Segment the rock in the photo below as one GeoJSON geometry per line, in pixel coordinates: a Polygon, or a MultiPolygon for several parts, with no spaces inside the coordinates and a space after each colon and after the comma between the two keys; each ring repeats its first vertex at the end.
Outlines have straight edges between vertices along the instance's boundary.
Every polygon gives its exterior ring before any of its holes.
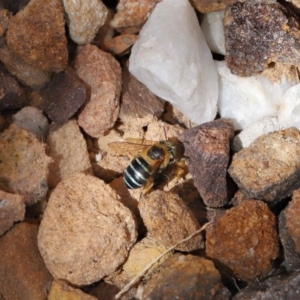
{"type": "Polygon", "coordinates": [[[13,226],[14,222],[21,221],[23,221],[25,216],[25,208],[24,197],[20,195],[16,194],[11,194],[0,190],[0,236],[6,231],[13,226]]]}
{"type": "Polygon", "coordinates": [[[287,72],[282,70],[278,76],[277,69],[272,69],[276,74],[277,78],[271,79],[271,74],[262,74],[246,78],[242,78],[231,73],[230,69],[226,66],[226,62],[216,62],[216,63],[219,74],[219,88],[220,90],[218,104],[218,112],[222,118],[229,118],[233,120],[235,130],[245,129],[253,123],[267,117],[277,116],[281,98],[288,89],[297,83],[297,79],[295,77],[291,77],[287,72]]]}
{"type": "Polygon", "coordinates": [[[52,283],[47,300],[56,300],[60,299],[67,300],[97,300],[98,298],[92,296],[85,293],[79,289],[75,288],[72,287],[63,281],[59,281],[54,280],[52,283]]]}
{"type": "Polygon", "coordinates": [[[50,119],[55,122],[60,124],[64,123],[76,113],[81,106],[85,103],[87,96],[86,87],[85,85],[72,68],[68,67],[66,70],[55,75],[53,77],[51,81],[45,88],[40,91],[40,94],[43,100],[43,109],[50,119]]]}
{"type": "Polygon", "coordinates": [[[121,32],[124,28],[131,27],[136,27],[138,31],[146,21],[149,16],[152,12],[156,4],[162,0],[143,0],[142,2],[138,0],[120,0],[117,6],[117,12],[114,17],[110,25],[117,30],[121,32]]]}
{"type": "Polygon", "coordinates": [[[63,279],[77,286],[87,285],[99,280],[115,271],[125,260],[137,237],[135,222],[132,213],[119,202],[117,194],[107,185],[102,181],[92,176],[77,173],[60,182],[52,192],[38,232],[38,247],[48,269],[55,279],[63,279]]]}
{"type": "Polygon", "coordinates": [[[228,171],[230,175],[248,199],[249,198],[264,200],[268,202],[275,202],[290,196],[294,190],[300,187],[300,164],[299,160],[300,150],[300,135],[298,130],[294,128],[282,130],[264,135],[255,140],[249,147],[242,150],[234,155],[232,161],[231,165],[228,171]]]}
{"type": "Polygon", "coordinates": [[[8,47],[27,63],[46,71],[51,72],[59,72],[63,70],[67,67],[68,60],[67,43],[65,32],[64,10],[60,0],[32,0],[26,7],[11,18],[6,35],[8,47]]]}
{"type": "Polygon", "coordinates": [[[19,111],[13,116],[14,124],[33,133],[40,141],[44,141],[45,138],[48,132],[49,124],[48,119],[43,115],[42,111],[32,106],[27,106],[19,111]]]}
{"type": "Polygon", "coordinates": [[[213,62],[211,53],[207,45],[198,22],[195,12],[187,0],[165,0],[156,6],[154,10],[140,32],[138,41],[133,46],[130,58],[129,70],[137,79],[148,87],[151,92],[163,99],[168,101],[181,112],[192,121],[198,124],[211,121],[215,118],[217,110],[218,86],[217,72],[213,62]],[[177,16],[176,22],[173,16],[177,16]]]}
{"type": "Polygon", "coordinates": [[[5,9],[1,9],[0,12],[0,37],[4,36],[6,31],[8,27],[9,22],[12,15],[12,14],[9,10],[5,9]]]}
{"type": "Polygon", "coordinates": [[[63,0],[64,9],[68,17],[67,19],[70,35],[72,40],[76,43],[80,45],[84,44],[88,44],[92,41],[100,27],[104,24],[108,10],[101,0],[84,1],[84,0],[81,1],[63,0]]]}
{"type": "MultiPolygon", "coordinates": [[[[211,12],[224,10],[228,5],[236,3],[236,0],[190,0],[191,3],[195,9],[202,13],[209,13],[211,12]]],[[[247,0],[240,0],[240,2],[244,2],[247,0]]]]}
{"type": "Polygon", "coordinates": [[[79,77],[91,88],[91,94],[90,99],[83,110],[80,114],[78,120],[79,125],[83,128],[86,133],[93,137],[99,137],[113,126],[118,117],[119,109],[119,98],[121,91],[121,69],[116,59],[110,54],[103,51],[92,45],[87,45],[79,48],[77,54],[75,64],[75,68],[79,77]]]}
{"type": "Polygon", "coordinates": [[[29,206],[34,204],[41,200],[47,193],[48,189],[47,182],[48,166],[51,160],[45,153],[45,146],[38,140],[34,134],[13,124],[0,135],[0,175],[1,189],[5,191],[17,193],[23,196],[25,203],[29,206]]]}
{"type": "Polygon", "coordinates": [[[185,151],[184,155],[188,157],[187,162],[189,169],[193,176],[195,185],[199,192],[201,197],[206,205],[210,207],[221,207],[228,203],[232,196],[232,191],[228,187],[227,169],[229,164],[230,142],[234,135],[232,121],[219,119],[218,120],[203,124],[185,131],[180,137],[180,139],[184,144],[185,151]]]}
{"type": "Polygon", "coordinates": [[[299,294],[300,272],[298,271],[285,276],[281,275],[270,278],[260,283],[256,283],[255,285],[251,285],[244,289],[238,292],[232,299],[235,300],[259,300],[257,299],[266,300],[279,300],[283,299],[288,300],[293,300],[299,298],[299,294]]]}
{"type": "Polygon", "coordinates": [[[65,179],[77,172],[84,172],[92,175],[92,169],[88,154],[86,142],[80,130],[76,120],[70,120],[65,125],[56,128],[52,128],[47,138],[48,154],[53,160],[49,167],[49,178],[48,182],[50,187],[54,187],[63,179],[65,179]]]}
{"type": "Polygon", "coordinates": [[[223,21],[224,15],[224,11],[218,11],[216,12],[212,12],[204,14],[201,24],[201,28],[204,35],[206,41],[211,51],[218,54],[225,55],[225,45],[224,30],[223,21]]]}
{"type": "Polygon", "coordinates": [[[300,25],[298,17],[289,9],[274,1],[258,2],[252,1],[245,3],[238,2],[228,7],[225,12],[224,23],[226,58],[227,65],[233,74],[241,76],[251,76],[267,68],[269,63],[276,62],[300,66],[299,51],[300,53],[300,25]]]}
{"type": "Polygon", "coordinates": [[[27,300],[35,300],[46,299],[51,284],[52,278],[47,270],[41,257],[37,245],[37,238],[38,224],[22,222],[16,225],[4,235],[0,239],[0,250],[1,254],[0,259],[0,289],[2,299],[27,300]]]}
{"type": "MultiPolygon", "coordinates": [[[[182,240],[186,238],[200,228],[199,224],[190,210],[186,205],[177,195],[157,190],[140,199],[139,206],[140,213],[146,227],[149,235],[167,248],[174,246],[182,240]]],[[[203,247],[203,241],[201,233],[187,241],[180,244],[175,247],[176,250],[188,252],[194,250],[199,249],[203,247]]]]}
{"type": "Polygon", "coordinates": [[[206,229],[206,255],[214,260],[219,262],[226,267],[231,269],[234,275],[239,279],[247,281],[252,281],[256,279],[265,277],[271,270],[273,260],[277,258],[279,254],[279,250],[278,235],[276,229],[276,218],[264,202],[256,200],[243,201],[239,206],[227,210],[225,216],[213,220],[213,224],[206,229]]]}
{"type": "Polygon", "coordinates": [[[125,123],[128,116],[135,117],[137,116],[142,118],[148,114],[153,115],[157,117],[161,116],[164,110],[164,105],[163,101],[159,100],[146,86],[141,83],[133,76],[129,72],[127,65],[123,68],[122,79],[122,92],[120,112],[119,117],[125,123]]]}
{"type": "Polygon", "coordinates": [[[0,70],[0,111],[2,111],[6,109],[13,109],[20,108],[24,106],[27,100],[25,94],[23,90],[15,79],[6,71],[5,71],[3,66],[1,63],[0,70]]]}
{"type": "Polygon", "coordinates": [[[289,270],[294,270],[299,269],[300,265],[300,239],[299,224],[300,202],[300,189],[294,191],[292,199],[288,204],[286,208],[280,213],[279,218],[279,226],[280,240],[284,250],[284,266],[289,270]]]}
{"type": "Polygon", "coordinates": [[[5,46],[5,47],[0,48],[0,59],[11,74],[17,78],[19,82],[26,86],[28,86],[34,89],[38,89],[42,88],[51,80],[50,73],[42,70],[39,68],[31,65],[25,62],[12,51],[9,47],[5,46]]]}
{"type": "Polygon", "coordinates": [[[164,262],[159,273],[155,274],[146,285],[141,298],[142,300],[151,299],[195,299],[199,300],[212,299],[230,299],[231,294],[227,289],[223,287],[220,274],[211,261],[204,258],[191,255],[184,255],[177,253],[164,262]]]}
{"type": "Polygon", "coordinates": [[[246,147],[249,147],[251,143],[259,137],[266,134],[276,131],[284,129],[284,127],[281,122],[279,122],[277,117],[267,117],[253,123],[250,126],[245,129],[240,133],[234,137],[232,144],[232,149],[236,152],[240,151],[241,150],[246,147]]]}
{"type": "Polygon", "coordinates": [[[108,39],[105,40],[103,45],[104,49],[105,50],[113,54],[114,55],[122,56],[129,53],[130,51],[131,46],[135,43],[137,39],[137,35],[131,34],[121,34],[121,35],[108,39]]]}
{"type": "Polygon", "coordinates": [[[30,1],[31,0],[16,0],[18,1],[12,0],[14,1],[8,0],[2,0],[4,7],[10,11],[14,14],[15,14],[19,11],[23,9],[30,1]]]}
{"type": "MultiPolygon", "coordinates": [[[[113,300],[115,300],[115,296],[120,290],[120,289],[113,285],[107,283],[103,281],[100,281],[100,282],[93,284],[86,288],[89,294],[94,296],[98,299],[113,300]]],[[[124,300],[122,296],[121,300],[124,300]]]]}

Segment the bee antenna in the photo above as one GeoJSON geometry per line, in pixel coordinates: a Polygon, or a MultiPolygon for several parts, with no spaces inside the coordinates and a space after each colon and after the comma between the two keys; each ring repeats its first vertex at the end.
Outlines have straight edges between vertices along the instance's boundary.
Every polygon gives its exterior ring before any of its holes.
{"type": "Polygon", "coordinates": [[[165,136],[165,140],[168,141],[167,135],[166,132],[165,126],[163,124],[163,128],[165,136]]]}

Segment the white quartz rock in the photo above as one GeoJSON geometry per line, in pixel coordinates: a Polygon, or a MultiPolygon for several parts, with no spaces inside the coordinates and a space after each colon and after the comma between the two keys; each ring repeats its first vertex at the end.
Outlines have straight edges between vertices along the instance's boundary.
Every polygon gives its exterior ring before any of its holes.
{"type": "Polygon", "coordinates": [[[240,77],[232,74],[230,70],[226,65],[225,61],[217,61],[216,63],[219,74],[219,91],[218,110],[221,117],[233,119],[234,126],[235,130],[239,130],[247,128],[251,124],[266,117],[277,116],[282,96],[291,86],[295,85],[296,82],[292,80],[288,80],[285,76],[283,76],[280,83],[273,82],[263,75],[257,75],[249,77],[240,77]]]}
{"type": "Polygon", "coordinates": [[[279,122],[277,117],[269,117],[255,122],[245,129],[234,138],[232,144],[232,149],[236,152],[237,152],[244,148],[249,146],[252,142],[262,135],[266,134],[283,129],[284,129],[284,126],[279,122]]]}
{"type": "Polygon", "coordinates": [[[224,28],[223,21],[224,15],[224,11],[215,11],[217,12],[213,12],[204,14],[201,24],[201,28],[206,40],[209,47],[211,51],[218,54],[224,55],[226,54],[225,47],[224,28]]]}
{"type": "Polygon", "coordinates": [[[198,124],[211,121],[215,118],[217,111],[218,85],[218,75],[209,49],[203,35],[195,12],[188,0],[163,0],[161,3],[157,4],[141,31],[137,42],[134,44],[130,58],[129,70],[138,80],[144,84],[156,95],[172,103],[175,107],[192,121],[198,124]]]}
{"type": "Polygon", "coordinates": [[[278,114],[278,118],[279,120],[285,127],[286,128],[294,126],[299,130],[300,130],[300,83],[296,85],[287,90],[282,99],[278,114]]]}

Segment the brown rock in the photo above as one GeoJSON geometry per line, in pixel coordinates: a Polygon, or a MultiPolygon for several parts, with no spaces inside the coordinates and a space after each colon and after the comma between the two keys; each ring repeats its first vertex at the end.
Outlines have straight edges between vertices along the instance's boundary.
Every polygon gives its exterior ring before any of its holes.
{"type": "Polygon", "coordinates": [[[105,40],[103,45],[105,50],[113,54],[114,55],[122,56],[129,53],[130,51],[131,46],[136,42],[138,36],[133,34],[121,34],[121,35],[108,39],[105,40]]]}
{"type": "Polygon", "coordinates": [[[76,120],[70,120],[64,125],[60,127],[52,129],[47,138],[48,150],[48,155],[53,158],[53,163],[50,164],[49,169],[49,186],[52,188],[56,186],[62,179],[65,179],[77,172],[84,172],[92,175],[92,169],[85,140],[80,130],[76,120]]]}
{"type": "MultiPolygon", "coordinates": [[[[150,236],[168,248],[178,243],[182,240],[186,238],[200,228],[199,224],[195,217],[183,201],[176,195],[169,192],[165,192],[158,190],[156,190],[141,199],[139,203],[139,208],[141,216],[150,236]]],[[[181,251],[190,251],[202,248],[203,246],[203,241],[201,233],[191,239],[178,245],[175,249],[181,251]]]]}
{"type": "Polygon", "coordinates": [[[234,132],[232,121],[219,119],[215,121],[209,122],[187,130],[180,136],[180,140],[184,143],[185,152],[184,155],[189,158],[187,161],[189,169],[192,174],[194,179],[194,183],[206,205],[210,207],[220,207],[225,205],[232,198],[231,191],[228,187],[227,168],[228,168],[230,147],[230,140],[233,138],[234,132]]]}
{"type": "Polygon", "coordinates": [[[38,245],[42,256],[48,269],[55,279],[63,279],[77,286],[90,284],[97,281],[116,270],[118,266],[124,262],[137,237],[135,222],[132,213],[119,202],[117,194],[107,185],[102,181],[92,176],[78,173],[60,182],[51,194],[38,234],[38,245]]]}
{"type": "MultiPolygon", "coordinates": [[[[197,10],[202,13],[207,13],[217,11],[224,10],[228,5],[236,3],[236,0],[190,0],[191,3],[193,7],[197,10]]],[[[238,2],[244,2],[247,0],[241,0],[238,2]]]]}
{"type": "Polygon", "coordinates": [[[37,245],[37,237],[38,226],[35,222],[31,224],[23,222],[19,224],[16,224],[13,228],[0,238],[0,292],[2,299],[25,300],[39,300],[46,299],[51,284],[52,278],[47,270],[41,257],[37,245]]]}
{"type": "Polygon", "coordinates": [[[278,236],[276,230],[276,219],[266,204],[261,201],[255,200],[243,201],[239,206],[227,210],[225,215],[218,219],[215,219],[213,225],[207,228],[206,235],[206,252],[207,256],[219,262],[232,270],[235,276],[242,280],[249,281],[264,277],[268,274],[272,267],[272,261],[279,255],[279,249],[278,236]]]}
{"type": "Polygon", "coordinates": [[[280,213],[279,218],[279,228],[280,238],[284,251],[284,256],[285,260],[284,263],[285,267],[289,270],[294,269],[298,269],[300,266],[300,228],[299,224],[300,204],[300,189],[294,191],[292,199],[289,203],[287,207],[280,213]]]}
{"type": "Polygon", "coordinates": [[[93,137],[99,137],[106,131],[113,127],[114,124],[117,119],[119,111],[119,98],[121,91],[121,69],[119,64],[115,58],[110,54],[103,51],[93,45],[87,45],[79,48],[76,58],[75,64],[75,68],[79,77],[91,88],[91,95],[90,99],[83,110],[80,114],[78,120],[79,125],[90,135],[93,137]]]}
{"type": "Polygon", "coordinates": [[[58,299],[65,300],[97,300],[97,298],[93,296],[89,295],[85,293],[79,289],[74,288],[62,281],[53,281],[49,293],[47,300],[60,300],[58,299]]]}
{"type": "Polygon", "coordinates": [[[28,86],[34,89],[39,89],[44,87],[51,79],[50,73],[42,70],[39,68],[31,65],[25,62],[10,49],[10,48],[6,46],[1,48],[0,49],[0,59],[3,63],[9,72],[17,78],[19,82],[26,86],[28,86]]]}
{"type": "Polygon", "coordinates": [[[12,17],[6,34],[8,46],[14,52],[23,60],[27,63],[46,71],[53,72],[59,72],[63,70],[67,67],[68,58],[67,45],[67,39],[65,35],[65,29],[64,12],[62,4],[60,0],[31,0],[25,8],[12,17]]]}
{"type": "Polygon", "coordinates": [[[48,165],[51,160],[45,153],[45,146],[37,139],[35,135],[28,131],[20,128],[13,124],[0,135],[0,175],[1,189],[10,192],[17,193],[25,197],[24,198],[26,205],[33,205],[42,199],[46,194],[48,190],[47,181],[48,165]]]}
{"type": "Polygon", "coordinates": [[[66,70],[55,75],[51,81],[44,89],[40,91],[40,94],[43,99],[44,106],[43,109],[50,119],[55,122],[61,124],[65,122],[75,114],[78,110],[85,102],[87,97],[86,92],[86,87],[85,85],[72,68],[68,67],[66,70]]]}
{"type": "Polygon", "coordinates": [[[120,0],[117,6],[117,12],[112,21],[111,24],[112,27],[121,32],[124,28],[131,27],[135,27],[140,29],[147,19],[153,10],[156,4],[162,0],[146,0],[142,1],[136,0],[120,0]]]}
{"type": "Polygon", "coordinates": [[[158,117],[163,113],[164,109],[164,102],[160,100],[145,86],[129,73],[128,67],[126,63],[123,69],[122,80],[122,99],[119,116],[122,121],[126,123],[128,116],[137,117],[137,116],[142,118],[148,114],[158,117]]]}
{"type": "Polygon", "coordinates": [[[300,187],[300,163],[299,159],[300,151],[300,136],[299,131],[295,128],[289,128],[264,135],[255,140],[250,146],[240,151],[233,156],[232,163],[228,171],[231,176],[245,195],[249,198],[259,199],[273,202],[284,198],[291,195],[294,190],[300,187]]]}
{"type": "Polygon", "coordinates": [[[300,25],[298,17],[292,11],[278,3],[274,2],[267,2],[263,3],[255,1],[249,1],[245,3],[238,2],[227,8],[224,17],[224,26],[226,57],[226,62],[232,73],[241,76],[251,76],[267,68],[269,63],[276,62],[300,66],[300,25]]]}
{"type": "Polygon", "coordinates": [[[176,299],[183,300],[187,299],[194,300],[219,299],[230,299],[230,292],[222,286],[220,274],[211,261],[204,258],[190,255],[187,256],[177,253],[164,262],[161,267],[161,271],[155,275],[153,277],[146,285],[141,298],[142,300],[151,299],[176,299]]]}
{"type": "Polygon", "coordinates": [[[0,12],[0,37],[4,35],[8,27],[9,21],[12,15],[12,13],[6,9],[1,9],[0,12]]]}
{"type": "Polygon", "coordinates": [[[0,190],[0,236],[11,227],[13,226],[14,222],[21,221],[23,221],[25,216],[25,208],[24,197],[20,195],[7,193],[3,191],[0,190]]]}
{"type": "Polygon", "coordinates": [[[23,90],[15,79],[7,72],[3,70],[4,68],[2,64],[1,63],[0,70],[0,111],[2,111],[6,109],[14,109],[23,107],[26,103],[27,99],[26,100],[25,94],[23,90]]]}

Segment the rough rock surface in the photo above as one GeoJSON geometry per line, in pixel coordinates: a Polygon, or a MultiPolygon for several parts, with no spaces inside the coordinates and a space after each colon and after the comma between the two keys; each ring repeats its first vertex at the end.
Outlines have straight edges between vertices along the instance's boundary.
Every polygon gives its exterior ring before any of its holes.
{"type": "Polygon", "coordinates": [[[76,43],[80,45],[83,44],[87,44],[91,42],[95,36],[100,27],[104,24],[107,14],[107,9],[101,0],[92,0],[88,1],[82,0],[81,1],[63,0],[64,9],[68,17],[67,20],[69,28],[71,39],[76,43]]]}
{"type": "Polygon", "coordinates": [[[6,231],[13,226],[14,222],[21,221],[23,221],[25,216],[25,208],[24,197],[20,195],[16,194],[11,194],[0,190],[0,236],[6,231]]]}
{"type": "Polygon", "coordinates": [[[47,270],[41,257],[37,245],[37,238],[38,224],[22,222],[22,223],[16,225],[4,235],[0,239],[0,279],[0,294],[2,299],[26,300],[41,299],[46,299],[51,284],[52,278],[47,270]]]}
{"type": "Polygon", "coordinates": [[[120,35],[112,38],[105,41],[103,46],[104,50],[113,54],[114,55],[123,56],[130,53],[130,50],[132,46],[136,41],[138,37],[137,35],[131,34],[122,34],[120,35]]]}
{"type": "Polygon", "coordinates": [[[139,30],[146,21],[149,16],[153,10],[156,4],[162,0],[120,0],[117,6],[117,12],[114,17],[111,23],[112,27],[120,31],[125,28],[130,27],[135,27],[137,31],[139,30]]]}
{"type": "MultiPolygon", "coordinates": [[[[165,192],[156,190],[141,199],[139,203],[139,208],[141,216],[148,231],[149,235],[162,244],[167,247],[171,247],[178,243],[183,239],[186,238],[200,228],[199,224],[195,217],[183,201],[176,195],[170,192],[165,192]]],[[[189,240],[178,245],[175,249],[181,251],[190,251],[202,248],[203,246],[203,241],[201,233],[189,240]]]]}
{"type": "Polygon", "coordinates": [[[102,181],[92,176],[78,173],[60,182],[54,190],[51,195],[38,232],[38,247],[48,269],[55,279],[62,279],[78,286],[91,284],[114,272],[120,264],[124,262],[137,237],[135,221],[131,212],[119,202],[117,194],[107,185],[102,181]]]}
{"type": "Polygon", "coordinates": [[[99,137],[106,131],[112,127],[117,119],[119,111],[119,98],[121,91],[121,69],[119,64],[115,58],[110,54],[103,51],[92,45],[87,45],[79,48],[77,54],[75,64],[75,68],[79,77],[90,87],[91,91],[90,99],[83,110],[80,114],[78,120],[79,125],[90,135],[93,137],[99,137]]]}
{"type": "Polygon", "coordinates": [[[219,207],[223,206],[229,201],[232,196],[228,187],[227,169],[229,163],[230,141],[233,138],[234,132],[232,121],[219,119],[215,121],[203,124],[185,131],[180,137],[180,139],[184,144],[185,151],[184,154],[188,158],[187,162],[189,169],[192,174],[194,179],[194,183],[206,205],[210,207],[219,207]]]}
{"type": "Polygon", "coordinates": [[[44,71],[37,67],[29,64],[24,61],[18,56],[10,49],[6,46],[1,48],[0,49],[0,59],[11,74],[17,78],[19,82],[26,86],[36,89],[42,88],[51,80],[50,73],[46,71],[44,71]]]}
{"type": "Polygon", "coordinates": [[[299,298],[300,290],[299,285],[300,287],[300,272],[298,271],[286,276],[280,275],[266,280],[260,283],[253,285],[251,285],[245,289],[236,294],[232,299],[235,300],[283,300],[281,299],[290,300],[294,300],[299,298]]]}
{"type": "Polygon", "coordinates": [[[64,12],[62,4],[60,0],[31,0],[25,8],[12,17],[6,34],[8,47],[26,62],[45,71],[54,72],[59,72],[63,70],[67,67],[68,60],[67,43],[67,39],[65,33],[65,29],[64,12]]]}
{"type": "Polygon", "coordinates": [[[272,262],[279,254],[279,250],[278,235],[276,229],[276,218],[264,202],[256,200],[243,201],[239,206],[227,210],[225,215],[219,218],[214,220],[212,226],[207,227],[206,236],[206,252],[207,256],[219,262],[232,270],[234,275],[238,278],[246,281],[250,281],[264,277],[268,274],[272,267],[272,262]]]}
{"type": "Polygon", "coordinates": [[[80,130],[76,120],[70,120],[65,125],[51,130],[47,138],[48,154],[53,160],[49,167],[49,186],[54,187],[63,179],[65,179],[77,172],[83,172],[92,174],[92,169],[87,148],[86,142],[80,130]]]}
{"type": "MultiPolygon", "coordinates": [[[[195,9],[202,13],[207,13],[211,12],[224,10],[228,5],[236,3],[236,0],[190,0],[191,3],[195,9]]],[[[240,2],[243,2],[247,0],[245,0],[240,0],[240,2]]]]}
{"type": "Polygon", "coordinates": [[[80,290],[72,287],[65,282],[57,280],[59,281],[54,280],[52,283],[48,296],[47,300],[59,300],[57,299],[66,300],[96,300],[99,299],[95,297],[87,294],[80,290]]]}
{"type": "Polygon", "coordinates": [[[48,119],[43,115],[42,111],[32,106],[28,106],[20,110],[13,116],[14,124],[29,131],[38,137],[39,140],[44,141],[44,139],[48,132],[49,124],[48,119]]]}
{"type": "Polygon", "coordinates": [[[300,232],[299,227],[300,201],[300,189],[294,191],[292,199],[289,203],[287,207],[280,213],[279,218],[279,230],[280,238],[284,251],[284,263],[285,267],[289,270],[294,269],[294,270],[300,267],[300,232]]]}
{"type": "Polygon", "coordinates": [[[232,161],[231,165],[228,171],[230,175],[242,191],[248,198],[259,199],[271,202],[277,201],[292,195],[293,191],[300,187],[300,163],[299,159],[300,153],[300,132],[295,128],[289,128],[264,135],[255,140],[249,147],[242,150],[234,155],[232,161]]]}
{"type": "Polygon", "coordinates": [[[55,75],[53,77],[51,81],[45,88],[40,91],[40,94],[43,100],[44,105],[43,109],[50,119],[55,122],[60,124],[65,122],[75,114],[81,106],[85,103],[87,96],[86,87],[85,85],[72,68],[68,67],[66,70],[55,75]]]}
{"type": "Polygon", "coordinates": [[[164,262],[161,267],[161,271],[155,275],[153,277],[146,285],[141,298],[142,300],[151,299],[195,299],[199,300],[214,299],[223,299],[225,300],[230,298],[230,292],[222,286],[220,274],[211,261],[204,258],[190,255],[187,256],[177,253],[164,262]]]}
{"type": "Polygon", "coordinates": [[[236,3],[226,9],[224,19],[226,58],[227,65],[231,69],[232,73],[241,76],[250,76],[267,68],[269,63],[276,62],[300,66],[300,25],[298,17],[290,10],[279,3],[266,1],[265,3],[254,1],[249,1],[245,3],[236,3]]]}
{"type": "Polygon", "coordinates": [[[46,194],[48,190],[47,182],[48,166],[51,160],[45,153],[45,146],[39,141],[35,135],[28,131],[20,128],[13,124],[0,135],[0,175],[1,189],[10,192],[17,193],[25,197],[24,198],[26,205],[31,205],[36,203],[42,199],[46,194]]]}

